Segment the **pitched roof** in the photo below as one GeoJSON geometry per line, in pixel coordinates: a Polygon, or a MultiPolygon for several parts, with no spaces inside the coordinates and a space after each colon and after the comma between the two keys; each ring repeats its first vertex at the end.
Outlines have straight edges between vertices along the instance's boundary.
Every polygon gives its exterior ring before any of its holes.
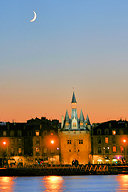
{"type": "Polygon", "coordinates": [[[84,118],[83,113],[81,108],[80,119],[80,121],[84,121],[84,118]]]}
{"type": "Polygon", "coordinates": [[[69,121],[69,117],[68,112],[66,109],[65,120],[68,121],[69,121]]]}
{"type": "Polygon", "coordinates": [[[78,103],[76,101],[75,94],[73,91],[72,102],[70,103],[78,103]]]}
{"type": "Polygon", "coordinates": [[[86,121],[88,125],[90,125],[90,121],[88,116],[87,114],[86,121]]]}

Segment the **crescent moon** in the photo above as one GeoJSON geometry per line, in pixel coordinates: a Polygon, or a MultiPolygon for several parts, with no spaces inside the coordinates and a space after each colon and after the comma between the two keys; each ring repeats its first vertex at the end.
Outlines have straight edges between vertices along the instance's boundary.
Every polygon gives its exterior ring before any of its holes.
{"type": "Polygon", "coordinates": [[[30,20],[30,22],[34,22],[36,20],[37,16],[36,12],[34,11],[33,10],[34,15],[33,19],[30,20]]]}

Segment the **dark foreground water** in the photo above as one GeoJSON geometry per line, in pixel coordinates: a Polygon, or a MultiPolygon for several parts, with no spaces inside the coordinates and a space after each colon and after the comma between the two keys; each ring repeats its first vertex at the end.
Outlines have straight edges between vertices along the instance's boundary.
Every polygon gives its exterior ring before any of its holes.
{"type": "Polygon", "coordinates": [[[94,176],[56,176],[36,177],[0,177],[0,191],[4,192],[36,192],[40,191],[51,192],[64,192],[62,191],[71,192],[82,192],[87,191],[89,192],[93,191],[98,192],[102,191],[103,192],[107,191],[109,192],[113,191],[114,192],[123,191],[127,192],[128,190],[128,175],[104,175],[106,176],[99,175],[101,176],[98,175],[94,176]]]}

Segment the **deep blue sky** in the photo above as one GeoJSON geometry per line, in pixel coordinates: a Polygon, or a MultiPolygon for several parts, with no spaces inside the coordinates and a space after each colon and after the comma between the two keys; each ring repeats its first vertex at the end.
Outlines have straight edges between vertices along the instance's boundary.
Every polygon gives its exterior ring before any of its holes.
{"type": "Polygon", "coordinates": [[[0,114],[1,120],[10,120],[23,121],[29,118],[37,116],[46,116],[49,118],[61,118],[61,115],[65,113],[66,107],[70,112],[70,104],[73,88],[74,86],[78,104],[78,111],[82,108],[85,115],[88,113],[92,122],[101,121],[112,119],[127,118],[128,104],[128,91],[127,89],[128,75],[128,1],[124,0],[62,0],[5,0],[0,2],[0,86],[1,92],[0,97],[1,105],[0,114]],[[32,23],[28,22],[33,18],[33,9],[37,14],[37,20],[32,23]]]}

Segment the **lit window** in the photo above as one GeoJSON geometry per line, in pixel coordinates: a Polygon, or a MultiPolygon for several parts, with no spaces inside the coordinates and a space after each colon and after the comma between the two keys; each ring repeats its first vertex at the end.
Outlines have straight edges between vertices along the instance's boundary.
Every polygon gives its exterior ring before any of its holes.
{"type": "Polygon", "coordinates": [[[105,143],[108,143],[108,137],[105,137],[105,143]]]}
{"type": "Polygon", "coordinates": [[[36,152],[39,152],[39,148],[36,148],[36,152]]]}
{"type": "Polygon", "coordinates": [[[69,122],[67,122],[65,124],[67,128],[69,126],[69,122]]]}
{"type": "Polygon", "coordinates": [[[36,136],[39,136],[39,131],[36,131],[36,136]]]}
{"type": "Polygon", "coordinates": [[[113,135],[116,135],[116,131],[114,129],[112,132],[113,135]]]}
{"type": "Polygon", "coordinates": [[[123,153],[124,153],[124,147],[122,146],[120,146],[120,152],[123,153]]]}
{"type": "Polygon", "coordinates": [[[76,127],[76,123],[73,123],[73,127],[76,127]]]}
{"type": "Polygon", "coordinates": [[[80,126],[83,126],[83,122],[80,122],[80,126]]]}
{"type": "Polygon", "coordinates": [[[116,152],[116,146],[113,146],[113,152],[116,152]]]}
{"type": "Polygon", "coordinates": [[[6,131],[3,131],[3,136],[6,136],[6,131]]]}
{"type": "Polygon", "coordinates": [[[79,144],[83,144],[83,140],[79,140],[79,144]]]}
{"type": "Polygon", "coordinates": [[[19,154],[23,151],[22,150],[21,148],[18,148],[18,152],[19,154]]]}
{"type": "Polygon", "coordinates": [[[67,144],[71,144],[71,140],[67,140],[67,144]]]}

